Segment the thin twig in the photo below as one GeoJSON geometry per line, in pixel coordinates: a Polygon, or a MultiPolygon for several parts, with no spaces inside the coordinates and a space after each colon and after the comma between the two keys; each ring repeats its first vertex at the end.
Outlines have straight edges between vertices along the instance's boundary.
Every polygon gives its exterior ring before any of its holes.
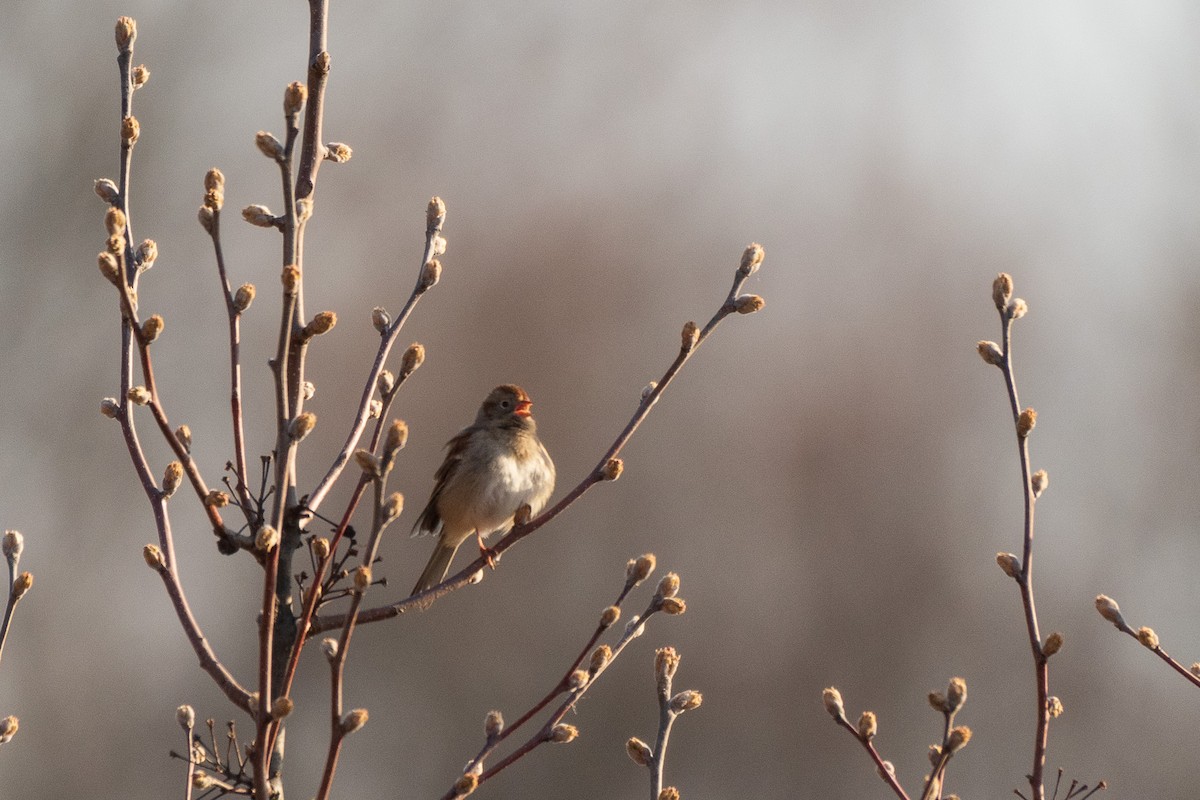
{"type": "Polygon", "coordinates": [[[903,800],[911,800],[897,780],[893,770],[888,769],[888,765],[883,759],[874,745],[871,739],[861,736],[856,728],[843,715],[834,717],[835,722],[850,733],[865,749],[877,767],[877,771],[882,780],[890,787],[897,797],[903,800]]]}

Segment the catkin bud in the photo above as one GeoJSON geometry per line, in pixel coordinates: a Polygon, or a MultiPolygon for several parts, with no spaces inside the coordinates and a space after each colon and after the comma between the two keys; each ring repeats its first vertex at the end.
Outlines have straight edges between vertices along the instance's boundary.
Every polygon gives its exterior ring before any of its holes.
{"type": "Polygon", "coordinates": [[[295,442],[299,442],[309,435],[315,427],[317,420],[316,414],[310,412],[303,412],[290,421],[288,428],[289,437],[295,442]]]}
{"type": "Polygon", "coordinates": [[[453,787],[454,795],[457,798],[465,797],[473,793],[478,786],[479,780],[478,774],[470,773],[465,773],[458,778],[453,787]]]}
{"type": "Polygon", "coordinates": [[[823,703],[827,712],[836,720],[844,720],[845,716],[842,698],[839,691],[834,687],[830,687],[823,690],[822,697],[823,703]]]}
{"type": "Polygon", "coordinates": [[[568,688],[572,691],[578,691],[586,686],[590,677],[587,671],[581,669],[577,669],[572,672],[568,678],[568,688]]]}
{"type": "Polygon", "coordinates": [[[155,314],[144,321],[141,328],[142,337],[148,343],[156,341],[156,340],[165,328],[165,322],[161,315],[155,314]]]}
{"type": "Polygon", "coordinates": [[[380,372],[376,382],[376,386],[380,394],[385,396],[391,392],[394,388],[396,383],[394,374],[385,369],[380,372]]]}
{"type": "Polygon", "coordinates": [[[488,712],[485,718],[485,735],[490,740],[500,735],[504,729],[504,721],[501,712],[497,710],[493,710],[488,712]]]}
{"type": "Polygon", "coordinates": [[[669,786],[662,789],[659,794],[657,800],[680,800],[681,795],[678,789],[672,786],[669,786]]]}
{"type": "Polygon", "coordinates": [[[19,720],[16,716],[10,715],[0,720],[0,744],[4,744],[11,741],[18,731],[19,727],[19,720]]]}
{"type": "Polygon", "coordinates": [[[312,554],[318,562],[322,561],[327,558],[330,552],[330,543],[328,539],[323,537],[313,537],[310,541],[310,546],[312,554]]]}
{"type": "Polygon", "coordinates": [[[578,728],[572,725],[561,723],[557,723],[551,730],[549,737],[549,741],[556,743],[567,743],[572,741],[577,738],[579,733],[578,728]]]}
{"type": "Polygon", "coordinates": [[[133,68],[132,73],[132,83],[134,89],[141,89],[148,81],[151,74],[150,70],[143,64],[133,68]]]}
{"type": "Polygon", "coordinates": [[[113,254],[108,252],[102,252],[98,254],[98,266],[104,278],[114,285],[119,285],[120,279],[120,271],[118,263],[113,254]]]}
{"type": "Polygon", "coordinates": [[[608,606],[603,610],[599,625],[602,629],[606,629],[616,623],[620,617],[620,609],[616,606],[608,606]]]}
{"type": "Polygon", "coordinates": [[[669,707],[672,712],[678,714],[698,708],[702,703],[703,698],[700,692],[693,690],[686,690],[673,696],[669,703],[669,707]]]}
{"type": "Polygon", "coordinates": [[[301,387],[301,395],[304,401],[311,400],[315,395],[315,384],[312,382],[307,380],[302,382],[301,387]]]}
{"type": "Polygon", "coordinates": [[[100,409],[102,415],[111,419],[115,419],[119,417],[121,409],[120,403],[114,398],[108,397],[101,400],[100,409]]]}
{"type": "Polygon", "coordinates": [[[360,592],[369,587],[372,581],[372,572],[369,566],[360,566],[355,569],[353,576],[353,584],[355,589],[360,592]]]}
{"type": "Polygon", "coordinates": [[[945,751],[952,754],[962,749],[970,740],[972,733],[970,728],[966,726],[957,726],[951,730],[947,739],[945,751]]]}
{"type": "Polygon", "coordinates": [[[195,725],[195,712],[192,706],[184,704],[178,707],[176,711],[176,718],[178,723],[183,730],[188,731],[192,730],[195,725]]]}
{"type": "Polygon", "coordinates": [[[668,646],[656,650],[654,668],[657,684],[660,690],[665,692],[677,670],[680,659],[679,655],[675,648],[668,646]]]}
{"type": "Polygon", "coordinates": [[[876,714],[871,711],[863,711],[859,719],[857,728],[860,738],[865,741],[871,740],[877,733],[878,726],[876,714]]]}
{"type": "Polygon", "coordinates": [[[612,648],[605,644],[601,644],[595,648],[591,654],[589,662],[589,672],[593,675],[606,667],[612,656],[612,648]]]}
{"type": "Polygon", "coordinates": [[[390,522],[399,517],[403,509],[403,495],[399,492],[393,492],[385,501],[382,506],[381,511],[384,523],[390,522]]]}
{"type": "Polygon", "coordinates": [[[1007,312],[1013,320],[1019,319],[1026,314],[1028,309],[1026,301],[1019,298],[1015,298],[1008,303],[1007,312]]]}
{"type": "Polygon", "coordinates": [[[1064,712],[1064,707],[1060,699],[1056,696],[1052,696],[1047,699],[1047,710],[1051,718],[1059,718],[1064,712]]]}
{"type": "Polygon", "coordinates": [[[352,148],[343,143],[337,142],[330,142],[325,145],[324,157],[325,159],[338,164],[349,162],[353,154],[352,148]]]}
{"type": "Polygon", "coordinates": [[[242,213],[243,219],[254,226],[266,228],[274,227],[276,224],[276,219],[267,206],[259,204],[253,204],[243,208],[242,213]]]}
{"type": "Polygon", "coordinates": [[[1032,407],[1027,407],[1020,413],[1017,425],[1017,437],[1025,439],[1034,428],[1037,420],[1037,413],[1032,407]]]}
{"type": "Polygon", "coordinates": [[[321,649],[327,660],[333,661],[337,657],[338,651],[338,641],[330,636],[321,641],[321,649]]]}
{"type": "Polygon", "coordinates": [[[427,208],[427,231],[437,231],[441,229],[445,219],[446,213],[446,206],[443,200],[437,196],[433,196],[429,202],[427,208]]]}
{"type": "Polygon", "coordinates": [[[198,791],[202,791],[211,788],[214,784],[212,777],[203,771],[198,770],[192,774],[192,787],[198,791]]]}
{"type": "Polygon", "coordinates": [[[22,598],[29,590],[33,584],[34,578],[31,572],[25,571],[18,575],[13,584],[11,592],[11,596],[14,601],[22,598]]]}
{"type": "Polygon", "coordinates": [[[1019,579],[1021,572],[1021,565],[1017,556],[1011,553],[997,553],[996,558],[997,563],[1005,574],[1014,579],[1019,579]]]}
{"type": "Polygon", "coordinates": [[[928,703],[935,711],[944,712],[948,711],[947,703],[945,695],[941,692],[935,691],[930,691],[927,696],[928,703]]]}
{"type": "Polygon", "coordinates": [[[977,342],[977,351],[984,362],[996,366],[1001,366],[1003,363],[1003,354],[999,346],[994,342],[985,340],[977,342]]]}
{"type": "Polygon", "coordinates": [[[1141,644],[1149,649],[1154,650],[1159,648],[1159,638],[1153,629],[1143,625],[1136,633],[1138,639],[1141,644]]]}
{"type": "Polygon", "coordinates": [[[213,167],[207,172],[204,179],[204,187],[206,191],[223,191],[225,184],[225,179],[221,169],[213,167]]]}
{"type": "Polygon", "coordinates": [[[661,607],[663,612],[669,615],[683,615],[686,611],[686,603],[683,599],[676,597],[671,597],[662,599],[661,607]]]}
{"type": "Polygon", "coordinates": [[[197,218],[202,227],[207,233],[212,234],[214,229],[215,221],[214,210],[207,205],[203,205],[198,209],[197,218]]]}
{"type": "Polygon", "coordinates": [[[140,136],[140,125],[136,117],[131,115],[123,118],[121,129],[121,138],[127,145],[131,146],[136,143],[140,136]]]}
{"type": "Polygon", "coordinates": [[[1000,273],[993,282],[992,293],[993,300],[996,306],[997,310],[1002,311],[1006,308],[1013,292],[1013,282],[1011,276],[1006,273],[1000,273]]]}
{"type": "Polygon", "coordinates": [[[1040,497],[1047,487],[1049,482],[1048,473],[1044,470],[1037,470],[1031,477],[1031,485],[1035,499],[1040,497]]]}
{"type": "Polygon", "coordinates": [[[271,551],[279,544],[280,538],[278,531],[274,527],[267,525],[263,525],[258,531],[255,537],[255,548],[261,552],[267,553],[271,551]]]}
{"type": "Polygon", "coordinates": [[[110,207],[106,212],[104,221],[106,230],[110,236],[118,236],[124,233],[127,224],[125,215],[120,208],[110,207]]]}
{"type": "Polygon", "coordinates": [[[685,352],[690,352],[697,344],[699,337],[699,329],[697,325],[694,321],[688,321],[683,327],[681,335],[681,349],[685,352]]]}
{"type": "Polygon", "coordinates": [[[305,325],[302,331],[302,335],[306,338],[325,334],[331,330],[336,326],[337,318],[336,313],[332,311],[322,311],[315,315],[313,319],[305,325]]]}
{"type": "Polygon", "coordinates": [[[288,716],[294,709],[294,703],[289,697],[278,697],[273,702],[270,711],[271,718],[274,720],[279,720],[288,716]]]}
{"type": "Polygon", "coordinates": [[[204,500],[204,505],[208,507],[221,508],[228,506],[230,502],[230,498],[228,494],[222,491],[213,489],[209,491],[204,500]]]}
{"type": "Polygon", "coordinates": [[[652,553],[647,553],[635,559],[631,559],[627,565],[627,580],[635,584],[639,583],[647,578],[654,571],[656,564],[656,556],[652,553]]]}
{"type": "Polygon", "coordinates": [[[13,530],[6,530],[3,535],[1,550],[4,556],[8,561],[13,562],[18,561],[23,553],[24,541],[24,537],[19,531],[13,530]]]}
{"type": "Polygon", "coordinates": [[[954,713],[961,709],[965,703],[967,698],[967,685],[965,679],[958,677],[954,677],[949,682],[946,694],[945,706],[945,710],[950,713],[954,713]]]}
{"type": "Polygon", "coordinates": [[[1046,640],[1042,649],[1043,655],[1047,657],[1055,655],[1061,649],[1064,640],[1063,635],[1059,632],[1053,632],[1046,640]]]}
{"type": "Polygon", "coordinates": [[[442,268],[440,263],[435,257],[423,265],[418,286],[418,292],[424,292],[431,288],[439,282],[442,268]]]}
{"type": "Polygon", "coordinates": [[[380,333],[384,333],[390,324],[391,320],[390,316],[384,308],[380,307],[375,307],[372,312],[371,318],[373,327],[380,333]]]}
{"type": "Polygon", "coordinates": [[[158,546],[153,544],[146,544],[143,549],[143,557],[147,565],[154,569],[163,569],[165,566],[165,561],[162,552],[158,546]]]}
{"type": "Polygon", "coordinates": [[[263,155],[274,160],[280,159],[283,154],[283,145],[274,135],[269,132],[263,131],[258,131],[255,137],[255,143],[257,147],[263,155]]]}
{"type": "Polygon", "coordinates": [[[737,297],[734,301],[734,307],[737,313],[745,315],[755,313],[761,310],[765,305],[765,300],[760,296],[751,294],[737,297]]]}
{"type": "Polygon", "coordinates": [[[107,203],[114,204],[118,202],[119,198],[118,186],[110,179],[105,178],[94,181],[94,189],[96,193],[101,199],[107,203]]]}
{"type": "Polygon", "coordinates": [[[377,476],[381,474],[381,466],[379,458],[366,449],[361,448],[354,451],[354,460],[364,472],[373,477],[377,476]]]}
{"type": "Polygon", "coordinates": [[[642,400],[646,400],[654,391],[658,385],[656,381],[650,381],[642,390],[640,396],[642,400]]]}
{"type": "Polygon", "coordinates": [[[742,255],[739,267],[739,272],[744,276],[749,276],[756,272],[764,259],[765,255],[765,251],[761,245],[757,243],[752,243],[745,248],[742,255]]]}
{"type": "Polygon", "coordinates": [[[240,313],[246,311],[250,306],[255,298],[256,292],[255,286],[251,283],[245,283],[236,290],[233,297],[233,305],[236,311],[240,313]]]}
{"type": "Polygon", "coordinates": [[[611,458],[603,467],[601,473],[602,479],[606,481],[614,481],[618,479],[623,471],[623,460],[619,458],[611,458]]]}
{"type": "Polygon", "coordinates": [[[175,434],[176,438],[183,447],[185,451],[189,451],[192,443],[192,436],[190,428],[187,424],[182,424],[176,429],[175,434]]]}
{"type": "Polygon", "coordinates": [[[402,420],[394,420],[389,427],[385,436],[384,451],[394,458],[396,452],[403,448],[406,444],[409,432],[407,424],[402,420]]]}
{"type": "Polygon", "coordinates": [[[406,350],[402,358],[400,375],[404,377],[411,375],[417,369],[422,365],[425,359],[425,349],[423,345],[414,342],[406,350]]]}
{"type": "Polygon", "coordinates": [[[648,766],[653,761],[653,753],[650,747],[644,742],[636,737],[631,737],[626,743],[626,751],[631,760],[640,766],[648,766]]]}
{"type": "Polygon", "coordinates": [[[680,587],[680,577],[675,573],[671,572],[666,574],[661,580],[655,593],[662,598],[672,598],[676,596],[680,587]]]}
{"type": "Polygon", "coordinates": [[[119,50],[124,51],[130,49],[136,40],[137,32],[136,22],[133,18],[126,16],[122,16],[117,19],[115,30],[115,39],[119,50]]]}
{"type": "Polygon", "coordinates": [[[347,713],[341,718],[340,725],[340,730],[343,736],[357,731],[363,727],[367,722],[369,717],[368,711],[364,708],[358,708],[347,713]]]}
{"type": "Polygon", "coordinates": [[[181,485],[184,472],[182,464],[178,461],[171,461],[165,469],[162,481],[162,495],[167,498],[171,497],[181,485]]]}
{"type": "Polygon", "coordinates": [[[432,239],[431,246],[433,256],[440,256],[445,254],[447,247],[447,240],[443,237],[439,235],[435,235],[432,239]]]}
{"type": "Polygon", "coordinates": [[[149,404],[152,399],[152,395],[146,387],[138,385],[130,388],[127,393],[127,399],[134,404],[143,406],[149,404]]]}
{"type": "Polygon", "coordinates": [[[148,269],[152,267],[158,256],[158,250],[156,242],[151,239],[146,239],[141,242],[137,251],[137,258],[140,269],[148,269]]]}
{"type": "Polygon", "coordinates": [[[299,113],[303,106],[307,96],[307,88],[305,84],[298,81],[295,81],[288,84],[285,90],[283,106],[285,115],[291,116],[299,113]]]}

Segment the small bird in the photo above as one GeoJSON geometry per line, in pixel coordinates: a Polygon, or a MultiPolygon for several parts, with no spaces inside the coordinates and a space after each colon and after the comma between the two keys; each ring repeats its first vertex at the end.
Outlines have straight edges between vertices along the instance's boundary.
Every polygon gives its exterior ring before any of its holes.
{"type": "Polygon", "coordinates": [[[495,532],[511,527],[515,514],[526,504],[535,515],[544,507],[555,486],[555,466],[537,435],[536,425],[530,410],[532,403],[525,391],[517,385],[505,384],[492,390],[482,404],[474,422],[448,442],[445,460],[435,474],[435,487],[413,530],[413,536],[440,532],[437,544],[412,593],[420,593],[444,580],[454,555],[460,545],[475,534],[482,555],[491,556],[482,539],[495,532]]]}

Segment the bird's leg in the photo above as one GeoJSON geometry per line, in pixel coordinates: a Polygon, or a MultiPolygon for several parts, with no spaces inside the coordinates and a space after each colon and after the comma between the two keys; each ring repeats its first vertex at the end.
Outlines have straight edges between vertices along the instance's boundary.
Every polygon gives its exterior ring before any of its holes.
{"type": "Polygon", "coordinates": [[[494,550],[488,547],[484,544],[483,537],[476,530],[476,537],[481,556],[485,559],[488,566],[493,570],[495,570],[498,557],[494,550]]]}

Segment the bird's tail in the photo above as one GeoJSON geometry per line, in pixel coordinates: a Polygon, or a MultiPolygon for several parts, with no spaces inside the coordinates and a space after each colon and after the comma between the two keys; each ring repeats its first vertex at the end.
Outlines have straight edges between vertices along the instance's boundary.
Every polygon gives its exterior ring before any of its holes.
{"type": "Polygon", "coordinates": [[[432,587],[444,580],[459,545],[448,545],[440,538],[431,556],[412,593],[415,595],[432,587]]]}

